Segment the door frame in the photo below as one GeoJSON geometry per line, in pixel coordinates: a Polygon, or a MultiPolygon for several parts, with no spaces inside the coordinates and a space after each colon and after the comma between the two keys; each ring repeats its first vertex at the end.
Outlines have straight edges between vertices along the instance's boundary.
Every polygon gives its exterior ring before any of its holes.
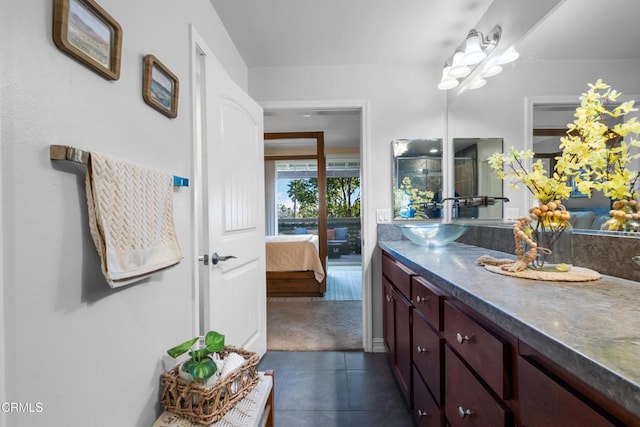
{"type": "Polygon", "coordinates": [[[364,352],[374,352],[373,341],[373,320],[371,263],[376,243],[376,224],[375,219],[371,214],[372,210],[369,206],[370,182],[371,160],[370,156],[371,146],[370,121],[370,102],[366,100],[351,100],[317,101],[310,100],[306,101],[271,101],[259,102],[264,111],[293,110],[322,110],[329,111],[356,110],[360,112],[361,121],[360,129],[361,193],[361,233],[362,255],[362,320],[363,329],[362,333],[364,352]]]}
{"type": "MultiPolygon", "coordinates": [[[[315,139],[315,155],[272,155],[264,154],[264,160],[274,160],[272,161],[301,159],[308,160],[315,160],[317,166],[318,200],[317,222],[318,234],[318,253],[325,273],[327,272],[327,194],[326,167],[326,161],[324,145],[324,131],[305,131],[301,132],[264,132],[264,140],[303,139],[315,139]]],[[[322,285],[322,289],[326,289],[326,284],[327,278],[325,274],[322,285]]]]}

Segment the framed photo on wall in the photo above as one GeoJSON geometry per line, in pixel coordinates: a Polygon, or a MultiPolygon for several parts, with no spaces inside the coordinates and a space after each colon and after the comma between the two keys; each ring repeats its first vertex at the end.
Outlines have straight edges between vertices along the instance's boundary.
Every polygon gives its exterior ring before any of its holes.
{"type": "Polygon", "coordinates": [[[143,85],[143,98],[146,103],[166,116],[170,118],[177,118],[179,86],[179,81],[177,77],[153,55],[144,55],[143,85]]]}
{"type": "Polygon", "coordinates": [[[55,0],[53,19],[53,39],[56,46],[61,50],[105,78],[111,80],[118,80],[120,75],[121,54],[122,46],[122,30],[119,24],[103,9],[93,0],[55,0]]]}

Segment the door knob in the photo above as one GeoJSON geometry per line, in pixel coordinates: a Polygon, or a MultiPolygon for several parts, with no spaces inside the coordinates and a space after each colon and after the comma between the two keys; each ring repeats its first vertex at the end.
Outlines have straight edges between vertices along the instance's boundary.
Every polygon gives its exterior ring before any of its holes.
{"type": "Polygon", "coordinates": [[[234,256],[221,256],[214,252],[211,257],[211,260],[212,264],[216,265],[217,263],[223,261],[227,261],[228,259],[237,258],[234,256]]]}

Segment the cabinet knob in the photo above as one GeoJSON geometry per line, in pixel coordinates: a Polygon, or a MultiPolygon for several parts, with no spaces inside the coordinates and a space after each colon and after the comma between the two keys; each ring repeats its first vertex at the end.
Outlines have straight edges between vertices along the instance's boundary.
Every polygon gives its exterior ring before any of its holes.
{"type": "Polygon", "coordinates": [[[467,335],[462,335],[459,331],[456,335],[456,339],[459,344],[463,344],[466,341],[470,341],[471,339],[471,337],[467,335]]]}
{"type": "Polygon", "coordinates": [[[424,417],[429,415],[430,414],[426,411],[425,411],[418,409],[417,412],[418,417],[424,417]]]}
{"type": "Polygon", "coordinates": [[[394,300],[393,296],[389,295],[386,295],[387,302],[392,302],[394,300]]]}
{"type": "Polygon", "coordinates": [[[429,298],[427,297],[422,297],[418,295],[417,297],[416,295],[416,302],[419,303],[428,301],[429,298]]]}
{"type": "Polygon", "coordinates": [[[461,418],[465,418],[466,416],[470,416],[472,413],[473,412],[469,409],[465,409],[461,406],[459,406],[458,409],[458,414],[460,417],[461,418]]]}
{"type": "Polygon", "coordinates": [[[423,347],[419,345],[417,347],[417,353],[419,354],[424,352],[424,353],[428,352],[428,349],[425,347],[423,347]]]}

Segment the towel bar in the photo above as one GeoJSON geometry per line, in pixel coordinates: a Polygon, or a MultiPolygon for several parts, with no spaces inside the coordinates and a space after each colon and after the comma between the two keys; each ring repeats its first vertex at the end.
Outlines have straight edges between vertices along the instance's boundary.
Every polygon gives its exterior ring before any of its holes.
{"type": "MultiPolygon", "coordinates": [[[[50,145],[50,160],[65,160],[87,165],[89,153],[90,152],[69,146],[59,145],[50,145]]],[[[177,176],[173,176],[173,185],[179,187],[189,187],[189,179],[177,176]]]]}

